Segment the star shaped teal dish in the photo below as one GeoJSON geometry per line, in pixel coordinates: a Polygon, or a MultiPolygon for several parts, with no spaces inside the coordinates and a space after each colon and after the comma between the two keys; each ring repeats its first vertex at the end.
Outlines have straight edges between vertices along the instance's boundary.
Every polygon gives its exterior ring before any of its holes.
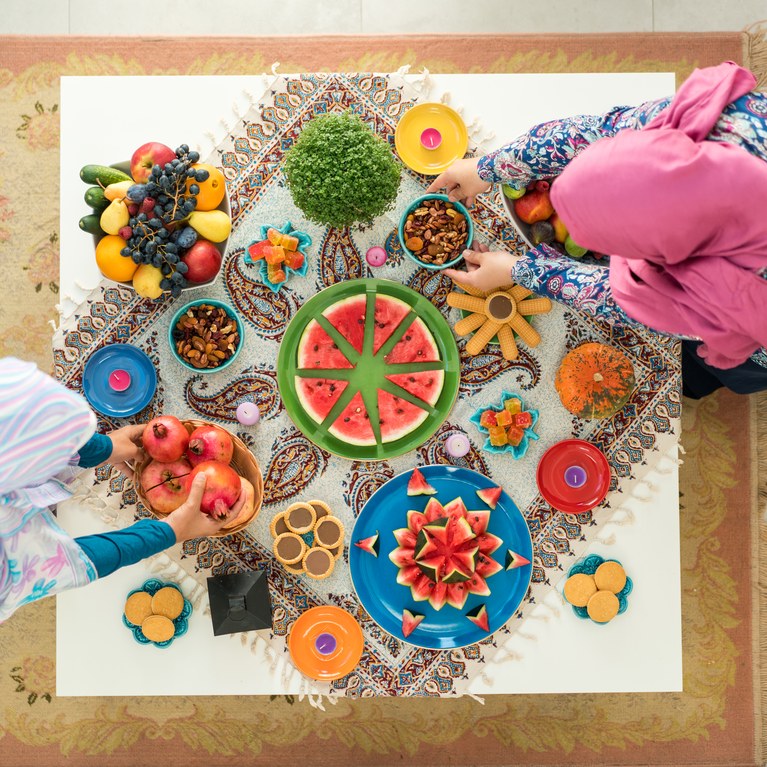
{"type": "Polygon", "coordinates": [[[251,243],[246,250],[244,259],[247,264],[258,264],[261,280],[272,292],[277,293],[292,275],[304,276],[308,268],[308,257],[306,250],[312,243],[311,237],[306,233],[293,229],[291,222],[286,222],[282,227],[263,225],[260,230],[261,241],[251,243]],[[254,258],[253,248],[268,239],[268,232],[272,228],[283,234],[289,235],[298,239],[298,246],[296,252],[300,252],[304,257],[303,264],[295,270],[283,263],[280,265],[285,273],[286,279],[277,283],[271,281],[268,276],[268,266],[264,257],[254,258]]]}
{"type": "Polygon", "coordinates": [[[530,440],[538,440],[539,436],[534,430],[538,420],[539,411],[526,408],[522,396],[503,390],[500,401],[497,405],[492,404],[486,405],[476,410],[470,418],[471,422],[475,424],[480,433],[487,436],[481,449],[494,454],[509,453],[516,460],[522,458],[527,451],[530,440]],[[530,425],[523,430],[523,438],[517,446],[509,444],[499,446],[491,445],[488,428],[479,423],[483,413],[488,410],[504,411],[504,403],[510,399],[516,399],[520,401],[522,411],[530,413],[532,421],[530,425]]]}
{"type": "MultiPolygon", "coordinates": [[[[621,564],[618,560],[612,559],[605,559],[597,554],[592,554],[572,566],[569,571],[567,577],[580,573],[584,573],[593,576],[599,566],[605,562],[614,562],[621,564]]],[[[619,607],[617,615],[624,613],[628,607],[628,596],[631,592],[633,588],[633,582],[627,574],[626,579],[626,583],[622,590],[616,594],[619,603],[619,607]]],[[[591,620],[586,607],[571,606],[574,612],[579,618],[591,620]]],[[[595,621],[591,621],[598,625],[603,626],[608,624],[595,621]]]]}
{"type": "MultiPolygon", "coordinates": [[[[124,624],[133,634],[135,641],[141,644],[152,644],[157,647],[162,648],[168,647],[174,640],[188,632],[188,621],[193,609],[190,602],[184,597],[184,605],[181,613],[173,622],[175,630],[173,637],[164,642],[153,642],[144,635],[140,626],[130,623],[123,612],[122,619],[124,624]]],[[[135,589],[127,595],[126,600],[135,593],[145,592],[153,596],[156,592],[165,587],[171,587],[183,594],[178,586],[173,583],[165,583],[157,579],[150,579],[145,582],[140,589],[135,589]]]]}

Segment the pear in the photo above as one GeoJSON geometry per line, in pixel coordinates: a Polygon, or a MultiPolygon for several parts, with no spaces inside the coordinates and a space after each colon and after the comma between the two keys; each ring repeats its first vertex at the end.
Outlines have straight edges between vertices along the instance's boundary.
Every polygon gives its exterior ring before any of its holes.
{"type": "Polygon", "coordinates": [[[513,200],[521,198],[525,194],[527,190],[524,188],[520,190],[515,189],[507,184],[503,184],[502,187],[503,194],[508,198],[513,200]]]}
{"type": "Polygon", "coordinates": [[[104,189],[104,195],[109,201],[121,200],[125,197],[128,189],[136,183],[129,179],[124,181],[111,184],[104,189]]]}
{"type": "Polygon", "coordinates": [[[121,228],[128,225],[130,216],[127,206],[122,199],[117,199],[112,201],[108,207],[104,209],[101,215],[100,222],[101,229],[108,234],[113,235],[119,234],[121,228]]]}
{"type": "Polygon", "coordinates": [[[141,264],[134,274],[132,282],[133,288],[139,296],[146,298],[155,299],[160,297],[163,291],[159,284],[164,277],[160,269],[150,264],[141,264]]]}
{"type": "Polygon", "coordinates": [[[228,215],[224,211],[218,210],[212,210],[210,211],[195,211],[190,214],[188,221],[189,225],[202,237],[207,240],[216,243],[222,242],[227,239],[231,231],[231,221],[228,215]]]}
{"type": "Polygon", "coordinates": [[[564,246],[567,253],[574,258],[582,258],[589,250],[579,245],[573,240],[569,234],[565,240],[564,246]]]}

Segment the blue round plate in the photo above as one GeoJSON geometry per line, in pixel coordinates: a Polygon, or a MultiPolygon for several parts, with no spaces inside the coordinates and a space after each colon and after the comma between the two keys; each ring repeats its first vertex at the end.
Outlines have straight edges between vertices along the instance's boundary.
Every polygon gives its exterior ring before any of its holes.
{"type": "Polygon", "coordinates": [[[533,551],[532,542],[526,520],[505,490],[490,515],[488,531],[502,539],[503,544],[490,556],[501,565],[502,570],[487,578],[491,596],[470,595],[461,611],[447,604],[437,611],[426,601],[414,601],[410,588],[397,583],[398,568],[390,561],[389,554],[398,546],[392,531],[407,526],[406,514],[410,508],[422,512],[431,496],[444,504],[459,496],[469,510],[489,508],[476,494],[476,490],[497,486],[491,479],[469,469],[443,465],[419,467],[427,482],[437,490],[437,495],[407,496],[406,490],[411,471],[396,476],[379,488],[367,502],[355,523],[350,541],[349,558],[352,581],[359,600],[372,619],[384,630],[401,641],[429,649],[448,649],[466,646],[481,641],[500,628],[512,617],[526,595],[531,580],[533,551]],[[424,619],[406,639],[402,633],[402,616],[404,608],[425,615],[424,619]],[[466,613],[483,604],[487,607],[490,631],[486,632],[466,618],[466,613]],[[377,558],[355,546],[355,542],[370,536],[379,533],[379,549],[377,558]],[[509,548],[530,562],[512,570],[505,570],[506,553],[509,548]]]}
{"type": "Polygon", "coordinates": [[[84,395],[92,407],[101,414],[114,417],[123,418],[136,414],[145,408],[154,396],[157,384],[156,370],[150,358],[141,350],[129,344],[111,344],[95,351],[89,358],[85,366],[82,383],[84,395]],[[108,379],[111,372],[116,369],[126,370],[131,376],[131,384],[125,391],[116,391],[109,386],[108,379]]]}

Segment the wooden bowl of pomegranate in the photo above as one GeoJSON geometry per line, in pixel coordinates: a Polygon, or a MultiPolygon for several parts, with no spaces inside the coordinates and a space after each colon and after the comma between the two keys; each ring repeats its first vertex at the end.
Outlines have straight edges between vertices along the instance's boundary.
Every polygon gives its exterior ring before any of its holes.
{"type": "Polygon", "coordinates": [[[190,444],[184,456],[174,461],[162,461],[152,458],[145,447],[145,458],[135,469],[134,485],[140,502],[159,519],[167,518],[185,499],[187,492],[186,478],[193,468],[188,457],[190,451],[195,453],[195,465],[206,460],[219,460],[221,447],[227,440],[220,437],[220,431],[229,436],[232,446],[232,456],[228,463],[234,471],[252,487],[252,493],[247,484],[241,487],[249,494],[239,514],[225,525],[214,537],[221,537],[234,534],[246,528],[259,513],[263,499],[263,478],[259,465],[252,453],[241,439],[221,426],[196,419],[182,419],[181,423],[190,437],[196,433],[201,435],[194,445],[190,444]]]}

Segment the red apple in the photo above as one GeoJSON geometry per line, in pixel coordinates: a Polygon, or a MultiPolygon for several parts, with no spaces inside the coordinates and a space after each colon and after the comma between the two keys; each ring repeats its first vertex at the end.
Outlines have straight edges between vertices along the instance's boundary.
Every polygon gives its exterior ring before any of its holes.
{"type": "Polygon", "coordinates": [[[151,174],[152,167],[155,165],[163,166],[176,158],[176,154],[174,150],[163,144],[156,142],[148,142],[137,149],[133,154],[131,159],[130,168],[131,176],[136,183],[145,183],[151,174]]]}
{"type": "Polygon", "coordinates": [[[209,281],[216,276],[220,268],[222,260],[221,254],[216,245],[206,239],[198,239],[192,247],[180,259],[189,267],[185,278],[191,283],[200,283],[209,281]]]}

